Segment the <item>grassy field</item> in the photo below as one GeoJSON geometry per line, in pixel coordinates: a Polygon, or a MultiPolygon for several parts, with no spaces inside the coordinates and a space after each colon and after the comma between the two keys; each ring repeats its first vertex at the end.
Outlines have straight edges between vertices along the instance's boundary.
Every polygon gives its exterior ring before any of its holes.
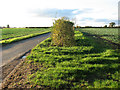
{"type": "Polygon", "coordinates": [[[77,45],[73,47],[60,47],[50,46],[51,40],[50,38],[49,38],[42,42],[34,48],[29,56],[27,56],[27,60],[25,62],[24,69],[22,68],[17,72],[16,76],[12,75],[8,81],[9,85],[7,87],[15,88],[18,87],[24,87],[31,86],[29,87],[49,88],[74,88],[72,89],[79,88],[120,88],[120,71],[119,66],[120,68],[120,62],[118,59],[118,51],[116,50],[111,49],[111,47],[103,42],[101,42],[88,36],[83,36],[83,34],[78,31],[76,31],[75,38],[77,45]],[[24,77],[24,81],[21,80],[23,80],[22,78],[24,77]],[[27,68],[30,67],[30,69],[27,68]],[[25,73],[23,72],[26,71],[25,73]]]}
{"type": "Polygon", "coordinates": [[[46,29],[42,28],[5,28],[3,29],[2,30],[2,38],[0,39],[4,40],[14,38],[28,35],[38,33],[44,32],[45,31],[49,31],[50,29],[51,28],[46,29]]]}
{"type": "Polygon", "coordinates": [[[94,36],[95,35],[96,37],[96,35],[104,39],[109,40],[115,43],[119,43],[120,45],[118,38],[118,28],[82,28],[78,30],[82,31],[80,32],[84,32],[94,36]]]}
{"type": "Polygon", "coordinates": [[[45,28],[5,28],[0,30],[2,31],[1,35],[2,33],[2,37],[0,37],[1,41],[0,40],[0,44],[4,45],[7,44],[18,41],[29,38],[39,35],[41,35],[47,33],[51,31],[51,28],[43,29],[45,28]]]}

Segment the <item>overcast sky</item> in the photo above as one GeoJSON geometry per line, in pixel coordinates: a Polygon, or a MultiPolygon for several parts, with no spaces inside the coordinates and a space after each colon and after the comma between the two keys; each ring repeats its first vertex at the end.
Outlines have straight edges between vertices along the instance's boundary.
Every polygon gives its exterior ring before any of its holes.
{"type": "Polygon", "coordinates": [[[85,26],[104,26],[106,23],[107,25],[111,22],[116,22],[117,25],[118,21],[118,1],[120,0],[0,0],[0,26],[5,26],[8,24],[12,27],[24,27],[29,26],[33,27],[36,26],[38,27],[43,26],[52,26],[53,24],[54,19],[56,19],[65,16],[69,18],[71,20],[76,21],[76,25],[85,26]]]}

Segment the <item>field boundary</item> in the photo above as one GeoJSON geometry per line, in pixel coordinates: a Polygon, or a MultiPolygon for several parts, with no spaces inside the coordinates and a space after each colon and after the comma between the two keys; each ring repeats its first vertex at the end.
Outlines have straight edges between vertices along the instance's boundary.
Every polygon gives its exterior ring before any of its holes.
{"type": "Polygon", "coordinates": [[[46,34],[52,32],[50,31],[44,31],[46,32],[32,34],[20,37],[10,39],[6,40],[4,40],[0,41],[0,44],[5,45],[15,42],[19,41],[30,38],[41,35],[46,34]]]}

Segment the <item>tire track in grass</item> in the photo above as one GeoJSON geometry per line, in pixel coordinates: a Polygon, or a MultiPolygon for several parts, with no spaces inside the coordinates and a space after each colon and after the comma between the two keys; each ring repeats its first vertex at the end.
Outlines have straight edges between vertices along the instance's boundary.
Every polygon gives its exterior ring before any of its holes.
{"type": "Polygon", "coordinates": [[[112,42],[112,41],[102,38],[100,37],[102,36],[97,35],[93,35],[89,33],[83,32],[82,32],[85,36],[92,37],[98,39],[98,41],[101,40],[99,41],[103,41],[107,43],[107,44],[111,44],[111,45],[114,49],[118,49],[120,45],[120,44],[112,42]]]}

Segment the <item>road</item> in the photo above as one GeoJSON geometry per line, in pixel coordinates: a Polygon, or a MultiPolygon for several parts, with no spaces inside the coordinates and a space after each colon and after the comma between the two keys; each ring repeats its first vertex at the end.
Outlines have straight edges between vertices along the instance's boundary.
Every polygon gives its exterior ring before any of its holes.
{"type": "Polygon", "coordinates": [[[35,47],[36,45],[50,36],[50,33],[49,33],[42,35],[31,38],[17,42],[13,43],[7,45],[2,47],[2,50],[0,50],[0,53],[2,53],[2,55],[0,55],[0,58],[2,58],[2,62],[0,62],[0,67],[8,63],[17,57],[21,56],[21,55],[35,47]]]}

